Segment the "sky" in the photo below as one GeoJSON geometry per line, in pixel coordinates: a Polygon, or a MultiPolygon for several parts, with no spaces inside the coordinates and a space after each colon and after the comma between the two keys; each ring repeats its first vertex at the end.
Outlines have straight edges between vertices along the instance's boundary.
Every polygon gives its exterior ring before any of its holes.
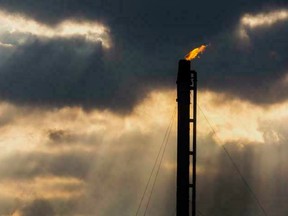
{"type": "Polygon", "coordinates": [[[192,49],[203,44],[208,45],[205,53],[191,62],[192,68],[198,72],[198,133],[197,192],[198,214],[208,216],[248,216],[263,215],[280,216],[287,215],[288,187],[288,160],[286,154],[288,150],[288,129],[286,123],[288,119],[288,0],[183,1],[81,0],[0,0],[0,216],[121,216],[138,215],[145,215],[154,216],[175,215],[176,177],[176,82],[178,62],[192,49]],[[159,151],[163,157],[154,170],[147,192],[141,199],[159,151]],[[232,157],[234,166],[226,153],[232,157]],[[169,137],[164,137],[168,128],[169,137]]]}

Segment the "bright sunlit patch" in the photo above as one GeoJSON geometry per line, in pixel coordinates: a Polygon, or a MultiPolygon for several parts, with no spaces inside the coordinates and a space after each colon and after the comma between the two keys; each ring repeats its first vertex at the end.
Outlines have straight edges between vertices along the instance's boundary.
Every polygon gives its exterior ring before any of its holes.
{"type": "Polygon", "coordinates": [[[2,43],[0,40],[0,47],[9,48],[15,47],[11,44],[7,43],[2,43]]]}
{"type": "MultiPolygon", "coordinates": [[[[5,103],[0,104],[0,110],[2,126],[0,132],[1,137],[0,146],[2,149],[2,154],[10,154],[15,151],[26,152],[41,151],[56,154],[73,150],[84,152],[91,151],[103,151],[111,144],[125,136],[136,134],[141,136],[154,137],[161,141],[162,137],[159,131],[164,133],[171,120],[172,115],[176,110],[177,103],[175,101],[176,96],[174,91],[159,91],[154,91],[140,104],[135,107],[133,112],[129,115],[123,116],[114,114],[108,111],[101,111],[95,110],[87,113],[78,107],[66,108],[53,111],[35,110],[32,113],[27,110],[15,107],[5,103]],[[48,132],[53,131],[63,131],[63,139],[50,140],[48,132]],[[22,147],[25,142],[25,148],[22,147]]],[[[271,132],[265,130],[265,137],[263,131],[258,128],[262,127],[261,122],[273,120],[278,121],[287,117],[288,119],[287,103],[273,105],[269,108],[265,108],[237,99],[227,99],[223,95],[205,91],[207,92],[200,92],[198,101],[199,107],[198,116],[199,114],[198,136],[203,137],[208,136],[212,131],[202,112],[203,112],[214,128],[217,134],[212,136],[219,142],[223,144],[229,142],[254,143],[266,143],[267,138],[267,134],[273,134],[273,137],[280,137],[275,131],[271,132]]],[[[123,151],[123,145],[113,145],[113,151],[123,151]]],[[[172,128],[172,134],[176,134],[175,124],[172,128]]]]}
{"type": "Polygon", "coordinates": [[[278,23],[288,21],[288,9],[278,9],[280,10],[275,10],[267,12],[264,12],[253,14],[246,13],[241,17],[238,29],[237,28],[237,33],[239,37],[243,40],[249,41],[249,36],[248,32],[248,28],[250,31],[257,28],[268,28],[278,23]]]}
{"type": "Polygon", "coordinates": [[[207,136],[207,131],[211,131],[210,124],[215,131],[212,131],[214,139],[219,143],[223,144],[231,142],[243,145],[254,143],[257,144],[270,144],[280,143],[281,132],[278,131],[272,127],[263,127],[263,125],[268,125],[272,122],[283,122],[283,119],[288,119],[287,102],[273,105],[264,108],[239,99],[229,99],[224,96],[211,92],[206,92],[199,95],[200,117],[199,123],[204,121],[207,123],[199,125],[199,136],[207,136]],[[203,116],[203,112],[206,115],[207,119],[203,116]],[[273,143],[269,141],[273,139],[273,143]],[[209,124],[207,121],[208,118],[209,124]],[[277,139],[273,138],[277,137],[277,139]]]}
{"type": "Polygon", "coordinates": [[[2,189],[0,193],[1,196],[10,197],[16,197],[19,199],[32,200],[39,196],[46,199],[60,198],[65,199],[72,197],[77,197],[82,195],[83,191],[84,183],[77,179],[71,178],[66,178],[54,177],[38,177],[35,179],[30,180],[14,181],[4,180],[0,181],[0,185],[2,189]]]}
{"type": "MultiPolygon", "coordinates": [[[[102,24],[94,21],[80,20],[65,20],[55,26],[50,26],[37,22],[37,21],[21,15],[8,13],[0,10],[0,41],[2,35],[6,33],[13,34],[31,35],[46,38],[55,38],[60,37],[60,38],[83,37],[88,41],[92,43],[101,42],[105,48],[110,48],[111,44],[109,33],[109,29],[102,24]]],[[[21,36],[19,41],[21,44],[21,36]]],[[[3,41],[2,44],[6,44],[3,41]]]]}
{"type": "Polygon", "coordinates": [[[268,27],[279,22],[288,20],[288,10],[286,9],[280,9],[282,10],[271,11],[266,13],[250,14],[244,14],[244,15],[241,19],[241,24],[247,27],[253,28],[260,27],[268,27]]]}

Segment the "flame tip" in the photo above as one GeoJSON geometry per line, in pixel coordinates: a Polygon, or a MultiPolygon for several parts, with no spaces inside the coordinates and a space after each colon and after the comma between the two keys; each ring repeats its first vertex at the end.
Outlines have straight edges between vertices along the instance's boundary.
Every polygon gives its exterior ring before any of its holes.
{"type": "Polygon", "coordinates": [[[199,58],[200,58],[199,54],[202,54],[208,46],[209,45],[206,44],[202,45],[190,51],[185,57],[186,60],[190,61],[196,58],[196,57],[199,58]]]}

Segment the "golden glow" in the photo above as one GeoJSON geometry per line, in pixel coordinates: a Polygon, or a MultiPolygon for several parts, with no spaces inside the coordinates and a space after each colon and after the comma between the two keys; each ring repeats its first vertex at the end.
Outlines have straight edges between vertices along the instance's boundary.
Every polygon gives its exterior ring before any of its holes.
{"type": "Polygon", "coordinates": [[[8,13],[0,10],[0,34],[6,33],[17,34],[17,33],[38,36],[36,37],[51,38],[55,38],[59,37],[64,38],[78,37],[76,36],[84,37],[88,41],[93,43],[98,42],[102,42],[104,47],[109,48],[111,44],[109,33],[109,29],[102,24],[94,21],[80,20],[65,20],[57,25],[55,26],[49,26],[38,22],[34,20],[27,17],[15,14],[8,13]]]}
{"type": "Polygon", "coordinates": [[[188,53],[185,57],[185,59],[189,61],[194,59],[198,56],[199,58],[199,54],[201,54],[206,50],[207,46],[208,45],[202,45],[199,47],[194,49],[188,53]]]}
{"type": "Polygon", "coordinates": [[[12,216],[22,216],[22,213],[21,215],[20,211],[17,210],[16,212],[12,213],[12,216]]]}
{"type": "Polygon", "coordinates": [[[84,183],[77,179],[73,178],[66,178],[54,177],[39,177],[33,180],[11,181],[5,180],[0,182],[1,189],[0,196],[12,197],[19,198],[17,199],[32,200],[37,197],[41,197],[47,199],[59,198],[66,199],[82,195],[84,191],[84,183]]]}
{"type": "MultiPolygon", "coordinates": [[[[279,132],[275,129],[271,127],[263,128],[263,121],[267,126],[268,122],[282,122],[282,120],[288,117],[288,109],[287,111],[288,102],[276,104],[264,108],[238,99],[233,99],[227,98],[223,95],[210,92],[201,92],[199,98],[200,98],[198,102],[210,123],[214,127],[216,134],[213,133],[213,138],[220,144],[224,144],[228,142],[232,142],[244,145],[248,145],[252,143],[259,144],[274,144],[279,142],[279,132]],[[267,132],[275,138],[273,142],[266,136],[267,132]]],[[[208,123],[199,125],[199,136],[206,136],[208,131],[212,131],[208,123]]],[[[201,111],[198,118],[200,118],[199,122],[206,121],[201,111]]]]}
{"type": "MultiPolygon", "coordinates": [[[[5,103],[0,103],[0,116],[15,116],[11,123],[0,127],[1,140],[0,144],[1,150],[0,157],[8,157],[5,148],[10,148],[8,155],[13,155],[13,151],[20,153],[28,150],[32,152],[43,151],[52,155],[73,152],[81,152],[80,148],[88,143],[91,148],[90,152],[100,159],[103,155],[107,160],[118,161],[117,156],[126,157],[130,153],[145,155],[147,162],[154,161],[155,153],[159,151],[159,146],[163,141],[163,137],[177,104],[175,100],[176,96],[175,91],[167,90],[153,90],[129,115],[123,116],[107,111],[92,110],[86,113],[80,107],[69,107],[61,109],[49,110],[34,109],[32,113],[28,108],[15,106],[5,103]],[[47,130],[62,130],[71,132],[75,139],[67,145],[65,149],[61,148],[62,144],[52,147],[48,144],[47,130]],[[29,141],[24,137],[15,139],[18,133],[24,135],[29,132],[33,135],[29,141]],[[80,143],[77,148],[76,142],[80,143]],[[81,139],[77,138],[79,134],[81,139]]],[[[224,95],[208,91],[199,91],[198,105],[202,110],[198,109],[198,145],[203,147],[209,142],[221,145],[231,142],[241,145],[262,144],[269,144],[278,142],[282,139],[276,127],[269,127],[271,121],[282,121],[284,126],[288,116],[287,103],[279,104],[264,108],[236,99],[228,98],[224,95]],[[207,118],[217,133],[213,133],[206,119],[207,118]],[[201,112],[205,112],[205,118],[201,112]]],[[[101,166],[105,165],[92,160],[93,168],[88,171],[88,179],[81,180],[74,178],[47,176],[27,178],[0,179],[0,196],[18,200],[22,203],[28,203],[38,198],[51,200],[60,199],[64,200],[73,199],[85,199],[89,194],[90,184],[100,185],[104,178],[94,179],[101,166]]],[[[176,136],[176,120],[173,125],[164,159],[161,168],[163,172],[174,173],[176,168],[175,164],[176,136]]],[[[218,169],[204,165],[200,162],[197,166],[197,175],[217,175],[218,169]]],[[[99,194],[104,194],[105,189],[99,188],[99,194]]],[[[21,210],[14,212],[15,216],[20,215],[21,210]]],[[[115,169],[122,169],[117,166],[114,170],[110,170],[114,176],[115,169]]],[[[128,158],[126,166],[132,160],[128,158]]],[[[109,203],[105,199],[102,203],[109,203]]],[[[110,183],[114,183],[113,177],[110,183]]]]}
{"type": "Polygon", "coordinates": [[[258,119],[263,113],[262,109],[249,103],[238,100],[227,100],[224,95],[218,94],[211,92],[205,92],[200,95],[198,103],[202,111],[199,114],[201,119],[203,119],[198,121],[206,123],[203,125],[199,126],[199,134],[204,137],[207,131],[211,131],[210,126],[203,115],[203,112],[214,129],[217,134],[213,134],[213,138],[220,144],[224,144],[228,142],[253,143],[264,143],[262,132],[258,130],[258,119]]]}
{"type": "MultiPolygon", "coordinates": [[[[81,151],[103,151],[111,144],[116,152],[121,151],[125,149],[125,145],[113,145],[119,138],[131,134],[141,134],[146,136],[153,137],[156,143],[161,142],[162,137],[158,135],[164,133],[176,106],[175,100],[176,96],[174,91],[161,90],[163,91],[154,91],[144,99],[142,103],[136,106],[131,114],[126,116],[120,116],[108,111],[101,111],[95,110],[87,113],[78,107],[67,108],[51,111],[34,110],[33,113],[15,107],[6,103],[0,104],[0,112],[1,116],[9,116],[13,115],[16,117],[10,120],[14,123],[12,124],[3,125],[0,129],[0,145],[2,152],[0,156],[13,153],[14,151],[27,152],[40,151],[53,154],[57,154],[74,150],[81,151]],[[50,141],[47,133],[52,130],[62,130],[72,135],[73,139],[66,144],[64,138],[64,143],[54,148],[46,144],[50,141]],[[99,140],[94,137],[103,137],[99,140]],[[22,143],[26,143],[24,149],[22,143]],[[44,145],[39,145],[39,143],[44,143],[44,145]]],[[[266,143],[263,131],[259,130],[261,121],[280,120],[288,116],[287,103],[275,104],[268,109],[246,102],[236,99],[227,99],[223,95],[207,91],[203,92],[199,92],[199,97],[198,104],[212,124],[217,133],[217,142],[222,143],[243,141],[243,143],[266,143]]],[[[211,129],[199,109],[198,115],[200,119],[198,128],[199,136],[205,137],[211,129]]],[[[171,134],[176,132],[175,126],[171,134]]]]}
{"type": "MultiPolygon", "coordinates": [[[[88,113],[77,107],[69,107],[61,109],[49,110],[34,109],[32,113],[28,108],[15,106],[5,103],[0,103],[0,117],[14,116],[9,124],[0,126],[1,146],[0,158],[6,158],[16,152],[25,154],[29,151],[35,153],[41,151],[53,155],[58,155],[76,152],[82,153],[85,146],[89,145],[89,151],[99,157],[103,156],[112,160],[119,155],[126,156],[127,152],[134,151],[143,153],[143,148],[148,162],[159,149],[159,144],[163,142],[163,137],[168,126],[177,104],[175,100],[176,96],[175,91],[167,90],[154,90],[128,115],[123,116],[107,111],[92,110],[88,113]],[[47,132],[53,130],[62,130],[72,134],[70,141],[63,149],[57,141],[55,146],[51,145],[47,132]],[[28,133],[32,135],[29,139],[28,133]]],[[[200,90],[198,100],[198,142],[200,146],[204,142],[215,142],[222,145],[232,142],[240,145],[263,144],[281,144],[281,140],[285,139],[280,132],[284,129],[271,126],[271,122],[279,122],[284,125],[288,117],[287,102],[264,108],[239,99],[227,98],[225,95],[209,91],[201,92],[200,90]],[[211,124],[216,133],[210,128],[211,124]]],[[[87,195],[87,188],[90,183],[87,179],[83,181],[78,179],[52,176],[33,177],[35,178],[9,180],[4,178],[0,180],[0,196],[20,199],[24,201],[31,201],[38,197],[49,199],[66,199],[82,197],[87,195]]],[[[172,154],[176,147],[176,118],[170,134],[167,152],[172,154]]],[[[168,172],[175,171],[175,163],[167,153],[163,161],[162,168],[168,172]]],[[[212,168],[207,169],[199,164],[198,174],[218,172],[212,168]]],[[[93,173],[97,168],[98,163],[92,163],[94,167],[89,174],[93,173]]],[[[6,168],[3,172],[5,175],[6,168]]]]}

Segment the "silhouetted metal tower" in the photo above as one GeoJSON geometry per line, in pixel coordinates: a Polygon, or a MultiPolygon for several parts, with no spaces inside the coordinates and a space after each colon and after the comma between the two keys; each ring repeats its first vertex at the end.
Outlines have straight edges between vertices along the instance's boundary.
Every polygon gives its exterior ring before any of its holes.
{"type": "Polygon", "coordinates": [[[184,60],[180,60],[179,65],[177,79],[177,91],[178,113],[178,124],[177,147],[177,186],[176,209],[177,216],[190,216],[188,215],[196,216],[196,127],[197,117],[196,119],[197,111],[197,75],[196,71],[190,71],[190,61],[184,60]],[[192,119],[190,116],[190,94],[193,90],[192,109],[193,107],[192,115],[192,119]],[[193,124],[193,129],[192,146],[190,143],[190,124],[193,124]],[[191,209],[189,203],[191,200],[191,209]]]}

